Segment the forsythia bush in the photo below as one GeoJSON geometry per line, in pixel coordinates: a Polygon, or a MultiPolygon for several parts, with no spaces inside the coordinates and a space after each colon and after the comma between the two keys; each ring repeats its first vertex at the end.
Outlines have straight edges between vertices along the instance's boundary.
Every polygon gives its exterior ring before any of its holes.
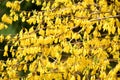
{"type": "Polygon", "coordinates": [[[6,28],[7,30],[9,24],[12,24],[18,20],[31,26],[30,28],[25,28],[28,26],[23,26],[20,32],[15,35],[0,35],[0,44],[5,44],[0,47],[2,51],[0,53],[7,59],[0,59],[0,79],[3,80],[115,80],[119,79],[120,71],[120,32],[120,0],[15,0],[6,2],[6,7],[10,9],[10,14],[4,14],[1,18],[0,26],[0,30],[6,28]],[[21,10],[21,3],[31,3],[42,8],[39,9],[29,10],[21,10]]]}

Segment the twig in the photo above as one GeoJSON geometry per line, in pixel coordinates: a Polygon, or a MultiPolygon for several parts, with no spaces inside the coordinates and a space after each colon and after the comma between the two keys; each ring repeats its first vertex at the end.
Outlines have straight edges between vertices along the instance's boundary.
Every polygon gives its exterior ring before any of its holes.
{"type": "Polygon", "coordinates": [[[90,22],[95,21],[103,20],[106,19],[111,18],[115,18],[120,17],[120,15],[114,15],[116,16],[111,16],[100,18],[89,20],[90,22]]]}
{"type": "Polygon", "coordinates": [[[106,13],[110,13],[112,11],[100,12],[94,11],[90,13],[91,15],[96,14],[106,13]]]}
{"type": "Polygon", "coordinates": [[[18,3],[20,4],[25,0],[22,0],[18,3]]]}

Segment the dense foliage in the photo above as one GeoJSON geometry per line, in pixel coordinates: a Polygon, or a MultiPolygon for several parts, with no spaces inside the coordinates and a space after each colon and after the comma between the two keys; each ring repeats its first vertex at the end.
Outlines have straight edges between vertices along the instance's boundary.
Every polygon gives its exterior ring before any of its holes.
{"type": "Polygon", "coordinates": [[[0,34],[0,54],[1,55],[0,59],[0,79],[6,80],[10,79],[11,80],[20,80],[18,79],[27,80],[84,80],[115,80],[119,78],[120,72],[120,43],[120,4],[120,0],[14,0],[10,0],[5,2],[6,8],[9,12],[3,14],[1,18],[0,26],[0,30],[7,30],[10,26],[15,27],[19,25],[18,29],[14,35],[6,34],[8,35],[0,34]],[[32,7],[25,5],[27,4],[33,5],[32,7]],[[19,24],[15,26],[11,24],[19,24]]]}

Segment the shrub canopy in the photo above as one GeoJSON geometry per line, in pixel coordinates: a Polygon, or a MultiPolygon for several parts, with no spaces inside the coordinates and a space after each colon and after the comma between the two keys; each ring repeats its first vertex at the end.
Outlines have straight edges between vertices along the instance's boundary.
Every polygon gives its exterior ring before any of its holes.
{"type": "Polygon", "coordinates": [[[119,74],[120,66],[120,37],[119,39],[120,31],[120,0],[12,0],[8,0],[5,4],[9,12],[2,15],[0,25],[0,31],[7,29],[12,25],[12,28],[17,30],[15,35],[11,34],[6,35],[2,34],[0,36],[0,53],[1,57],[0,64],[0,79],[8,80],[9,79],[13,79],[17,80],[21,79],[30,80],[69,80],[94,80],[98,79],[103,80],[115,80],[119,78],[120,72],[119,74]]]}

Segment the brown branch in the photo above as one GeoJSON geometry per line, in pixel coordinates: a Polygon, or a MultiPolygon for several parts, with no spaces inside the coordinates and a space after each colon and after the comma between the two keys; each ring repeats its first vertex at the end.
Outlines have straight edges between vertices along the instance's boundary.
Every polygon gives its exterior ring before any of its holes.
{"type": "Polygon", "coordinates": [[[90,13],[91,15],[96,14],[108,13],[111,13],[111,11],[101,12],[94,11],[90,13]]]}
{"type": "Polygon", "coordinates": [[[25,0],[22,0],[18,3],[20,4],[25,0]]]}
{"type": "Polygon", "coordinates": [[[120,17],[120,15],[114,15],[116,16],[111,16],[100,18],[89,20],[90,22],[94,21],[98,21],[103,20],[110,18],[116,18],[120,17]]]}

